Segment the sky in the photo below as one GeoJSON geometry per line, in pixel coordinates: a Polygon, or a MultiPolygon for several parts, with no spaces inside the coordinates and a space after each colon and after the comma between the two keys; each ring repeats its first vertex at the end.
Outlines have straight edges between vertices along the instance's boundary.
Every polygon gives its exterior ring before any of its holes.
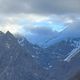
{"type": "Polygon", "coordinates": [[[80,0],[0,0],[0,30],[4,32],[5,32],[9,30],[11,33],[16,34],[20,34],[26,36],[27,36],[28,39],[31,39],[35,41],[35,39],[40,39],[36,41],[40,42],[38,41],[42,40],[47,39],[54,37],[56,37],[58,33],[66,29],[66,27],[72,24],[74,24],[74,22],[80,21],[80,0]]]}

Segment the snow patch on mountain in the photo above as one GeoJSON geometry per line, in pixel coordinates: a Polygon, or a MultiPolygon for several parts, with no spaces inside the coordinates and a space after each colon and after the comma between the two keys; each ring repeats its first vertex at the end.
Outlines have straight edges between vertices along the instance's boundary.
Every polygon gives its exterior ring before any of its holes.
{"type": "Polygon", "coordinates": [[[69,62],[70,62],[73,57],[79,52],[80,52],[80,46],[76,48],[71,51],[70,55],[66,58],[65,57],[64,61],[69,62]]]}
{"type": "Polygon", "coordinates": [[[24,41],[24,38],[20,40],[18,40],[18,43],[22,46],[24,46],[24,42],[23,44],[24,41]]]}

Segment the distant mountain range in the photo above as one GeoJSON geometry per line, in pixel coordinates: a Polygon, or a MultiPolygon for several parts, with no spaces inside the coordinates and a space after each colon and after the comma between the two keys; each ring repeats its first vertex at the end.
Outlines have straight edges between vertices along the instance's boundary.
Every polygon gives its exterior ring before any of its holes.
{"type": "Polygon", "coordinates": [[[57,36],[47,40],[48,41],[45,41],[44,45],[41,47],[47,47],[54,44],[62,41],[62,40],[66,40],[70,38],[70,39],[79,38],[80,38],[80,24],[79,26],[80,23],[79,22],[75,22],[74,24],[64,29],[63,31],[59,32],[57,36]],[[75,25],[76,25],[76,26],[75,27],[75,25]]]}

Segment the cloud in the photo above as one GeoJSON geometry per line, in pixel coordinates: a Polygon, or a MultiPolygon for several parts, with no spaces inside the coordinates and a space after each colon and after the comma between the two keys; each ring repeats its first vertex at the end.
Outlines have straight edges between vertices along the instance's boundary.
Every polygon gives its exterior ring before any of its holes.
{"type": "Polygon", "coordinates": [[[30,31],[30,30],[34,29],[35,32],[35,28],[37,32],[37,28],[39,32],[41,26],[41,30],[42,28],[44,32],[44,29],[47,33],[47,28],[53,29],[52,30],[60,31],[64,30],[65,26],[70,24],[74,22],[75,21],[80,20],[78,16],[72,15],[63,15],[59,16],[59,15],[45,16],[38,15],[32,14],[26,14],[28,15],[24,14],[18,14],[20,15],[16,15],[10,16],[12,15],[8,16],[3,16],[5,15],[2,16],[1,14],[0,19],[0,28],[1,26],[0,30],[5,31],[9,30],[10,31],[13,33],[19,33],[23,32],[21,33],[26,32],[29,34],[31,34],[30,31]],[[17,29],[15,30],[10,30],[12,29],[17,29]],[[44,28],[45,26],[46,28],[44,28]]]}
{"type": "Polygon", "coordinates": [[[16,13],[14,14],[18,13],[20,14],[24,13],[22,14],[27,13],[27,14],[30,13],[28,14],[32,13],[45,14],[43,15],[48,14],[62,14],[71,13],[75,13],[79,14],[80,12],[80,0],[0,0],[0,13],[12,14],[16,13]]]}
{"type": "Polygon", "coordinates": [[[52,37],[56,37],[57,33],[65,29],[66,27],[67,26],[74,23],[76,21],[80,21],[80,0],[0,0],[0,30],[6,32],[8,30],[14,34],[20,34],[28,37],[28,39],[32,39],[34,43],[35,42],[44,41],[52,37]]]}
{"type": "Polygon", "coordinates": [[[26,15],[26,18],[30,21],[35,22],[39,22],[44,21],[49,19],[49,17],[47,16],[36,15],[38,14],[34,15],[36,14],[28,14],[30,15],[26,15]]]}
{"type": "Polygon", "coordinates": [[[67,38],[77,38],[75,37],[79,38],[80,36],[80,21],[75,21],[75,22],[69,25],[68,26],[67,28],[60,33],[59,37],[64,39],[67,38]]]}
{"type": "Polygon", "coordinates": [[[5,24],[2,26],[0,26],[0,30],[4,32],[5,32],[9,31],[14,34],[19,33],[20,35],[20,30],[23,29],[19,26],[21,25],[13,24],[14,25],[10,24],[5,24]]]}
{"type": "Polygon", "coordinates": [[[28,40],[34,43],[39,44],[40,44],[40,45],[46,41],[55,37],[59,34],[58,33],[57,31],[53,31],[51,28],[47,27],[37,27],[31,30],[30,31],[31,34],[27,35],[28,40]]]}
{"type": "MultiPolygon", "coordinates": [[[[50,28],[48,27],[36,27],[34,28],[30,31],[38,35],[40,34],[41,35],[49,35],[50,37],[51,33],[52,35],[54,31],[50,28]]],[[[55,32],[56,34],[56,31],[55,32]]]]}

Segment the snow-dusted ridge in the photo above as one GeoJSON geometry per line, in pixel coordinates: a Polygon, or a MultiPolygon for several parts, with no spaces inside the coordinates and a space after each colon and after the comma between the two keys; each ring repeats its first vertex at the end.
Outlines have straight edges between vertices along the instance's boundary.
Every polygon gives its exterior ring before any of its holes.
{"type": "Polygon", "coordinates": [[[64,61],[69,62],[70,62],[73,57],[80,52],[80,46],[76,48],[71,51],[70,55],[66,58],[65,57],[64,61]]]}

